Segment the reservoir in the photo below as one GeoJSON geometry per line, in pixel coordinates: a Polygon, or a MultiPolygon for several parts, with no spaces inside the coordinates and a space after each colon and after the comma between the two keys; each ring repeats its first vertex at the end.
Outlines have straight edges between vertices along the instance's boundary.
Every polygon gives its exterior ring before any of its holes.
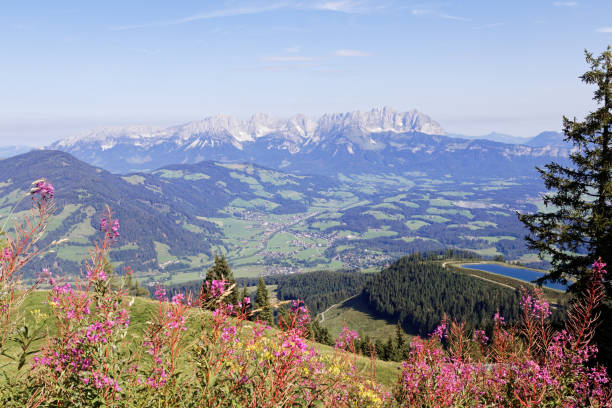
{"type": "MultiPolygon", "coordinates": [[[[493,273],[517,279],[528,282],[532,282],[545,274],[541,272],[534,270],[513,267],[496,264],[463,264],[462,267],[472,269],[493,273]]],[[[565,291],[567,286],[560,283],[553,283],[549,282],[542,285],[545,287],[565,291]]]]}

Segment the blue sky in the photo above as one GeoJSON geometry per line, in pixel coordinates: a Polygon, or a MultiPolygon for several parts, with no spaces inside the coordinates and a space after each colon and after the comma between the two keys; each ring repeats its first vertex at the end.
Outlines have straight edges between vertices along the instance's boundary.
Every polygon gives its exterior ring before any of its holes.
{"type": "Polygon", "coordinates": [[[559,129],[562,115],[581,117],[593,107],[592,91],[576,78],[586,70],[583,54],[585,48],[599,54],[612,40],[612,1],[485,0],[437,1],[364,0],[260,1],[234,0],[230,1],[107,1],[101,2],[25,1],[4,3],[0,17],[0,144],[39,145],[95,127],[131,124],[170,125],[223,112],[245,118],[258,111],[284,118],[299,112],[315,117],[325,112],[341,112],[387,106],[403,111],[415,108],[433,117],[449,132],[477,135],[495,131],[528,137],[547,129],[559,129]]]}

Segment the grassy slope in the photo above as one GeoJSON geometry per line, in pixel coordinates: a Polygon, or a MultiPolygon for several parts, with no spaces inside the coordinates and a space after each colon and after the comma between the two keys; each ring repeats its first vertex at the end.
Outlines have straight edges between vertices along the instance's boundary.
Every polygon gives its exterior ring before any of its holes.
{"type": "MultiPolygon", "coordinates": [[[[156,311],[156,302],[146,298],[136,298],[130,310],[130,326],[128,332],[128,340],[126,339],[125,344],[130,344],[134,347],[138,347],[141,343],[143,334],[150,316],[156,311]]],[[[48,292],[44,291],[36,291],[25,300],[21,308],[27,324],[31,325],[33,321],[30,311],[36,309],[50,316],[49,304],[43,303],[47,300],[48,292]]],[[[398,363],[375,360],[376,379],[386,386],[390,386],[396,381],[398,363]]],[[[188,316],[188,330],[185,334],[185,345],[190,344],[195,340],[200,329],[200,320],[207,317],[207,312],[195,308],[188,316]]],[[[371,360],[360,355],[357,359],[359,371],[362,375],[369,375],[371,360]]],[[[331,347],[316,343],[311,343],[323,353],[332,353],[337,352],[331,347]]],[[[183,354],[184,373],[193,372],[189,368],[188,353],[183,354]]],[[[53,332],[53,321],[50,317],[44,329],[53,332]]],[[[7,351],[14,356],[18,350],[15,344],[7,351]]],[[[6,357],[0,356],[0,368],[9,361],[6,357]]],[[[33,349],[37,349],[43,344],[44,339],[33,344],[33,349]]],[[[278,337],[278,330],[272,329],[269,336],[278,337]]],[[[14,373],[14,365],[8,366],[9,374],[14,373]]]]}
{"type": "Polygon", "coordinates": [[[396,323],[377,316],[362,299],[358,295],[333,306],[324,313],[323,326],[329,329],[333,338],[337,337],[345,325],[349,328],[358,332],[362,337],[369,336],[372,341],[379,339],[385,342],[389,336],[395,336],[396,323]]]}

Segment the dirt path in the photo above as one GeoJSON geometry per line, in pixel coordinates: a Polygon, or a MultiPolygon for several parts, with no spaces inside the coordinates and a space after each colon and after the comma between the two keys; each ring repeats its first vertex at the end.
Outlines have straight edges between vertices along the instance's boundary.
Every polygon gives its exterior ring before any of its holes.
{"type": "Polygon", "coordinates": [[[324,311],[318,314],[318,317],[319,315],[321,319],[320,320],[321,323],[324,322],[324,314],[329,311],[333,308],[359,295],[354,295],[339,302],[330,306],[324,311]]]}
{"type": "Polygon", "coordinates": [[[499,282],[489,279],[479,276],[475,274],[471,274],[469,275],[483,280],[488,282],[503,286],[514,290],[515,288],[512,286],[499,282]]]}

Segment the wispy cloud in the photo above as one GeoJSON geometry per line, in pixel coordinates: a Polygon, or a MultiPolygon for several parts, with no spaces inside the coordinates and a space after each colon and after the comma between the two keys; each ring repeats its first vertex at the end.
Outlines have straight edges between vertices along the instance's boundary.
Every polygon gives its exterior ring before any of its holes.
{"type": "Polygon", "coordinates": [[[180,18],[170,20],[133,24],[112,26],[108,28],[113,31],[121,31],[146,28],[164,27],[188,23],[196,21],[239,16],[260,14],[273,11],[282,10],[308,10],[338,12],[350,14],[363,14],[388,8],[389,4],[380,0],[327,0],[329,1],[307,2],[288,2],[284,1],[266,5],[248,6],[228,8],[199,13],[180,18]]]}
{"type": "Polygon", "coordinates": [[[157,48],[156,49],[142,48],[138,48],[140,49],[135,49],[135,51],[141,54],[147,55],[150,56],[159,54],[161,51],[161,50],[157,48]]]}
{"type": "Polygon", "coordinates": [[[491,29],[503,26],[505,25],[505,23],[499,22],[495,23],[491,23],[478,26],[474,27],[474,29],[491,29]]]}
{"type": "Polygon", "coordinates": [[[306,6],[305,8],[311,8],[315,10],[321,10],[330,11],[353,14],[369,13],[370,12],[387,8],[389,5],[380,0],[376,1],[358,0],[329,0],[327,1],[319,1],[310,6],[306,6]]]}
{"type": "Polygon", "coordinates": [[[29,24],[20,24],[16,23],[9,26],[13,28],[14,29],[20,31],[33,31],[34,27],[33,25],[29,24]]]}
{"type": "Polygon", "coordinates": [[[452,15],[445,13],[443,13],[433,9],[416,8],[412,10],[412,15],[419,16],[430,15],[441,18],[450,20],[463,21],[471,21],[471,19],[464,17],[452,15]]]}
{"type": "Polygon", "coordinates": [[[343,57],[367,57],[372,56],[372,54],[368,52],[360,50],[348,49],[341,49],[334,51],[333,55],[343,57]]]}
{"type": "Polygon", "coordinates": [[[295,55],[290,56],[276,56],[262,57],[261,60],[267,62],[310,62],[315,61],[319,59],[319,57],[309,56],[295,55]]]}
{"type": "Polygon", "coordinates": [[[602,33],[612,33],[612,27],[601,27],[596,30],[596,31],[602,33]]]}
{"type": "Polygon", "coordinates": [[[290,53],[299,53],[301,49],[301,47],[299,46],[292,46],[284,49],[285,52],[290,53]]]}
{"type": "Polygon", "coordinates": [[[178,19],[139,24],[116,26],[110,27],[110,30],[116,31],[120,31],[144,28],[163,27],[188,23],[196,21],[245,15],[250,15],[263,13],[278,10],[288,6],[284,3],[271,4],[271,5],[255,7],[246,7],[222,9],[208,12],[195,14],[178,19]]]}
{"type": "Polygon", "coordinates": [[[556,7],[575,7],[579,4],[577,2],[573,1],[556,1],[552,4],[556,7]]]}

